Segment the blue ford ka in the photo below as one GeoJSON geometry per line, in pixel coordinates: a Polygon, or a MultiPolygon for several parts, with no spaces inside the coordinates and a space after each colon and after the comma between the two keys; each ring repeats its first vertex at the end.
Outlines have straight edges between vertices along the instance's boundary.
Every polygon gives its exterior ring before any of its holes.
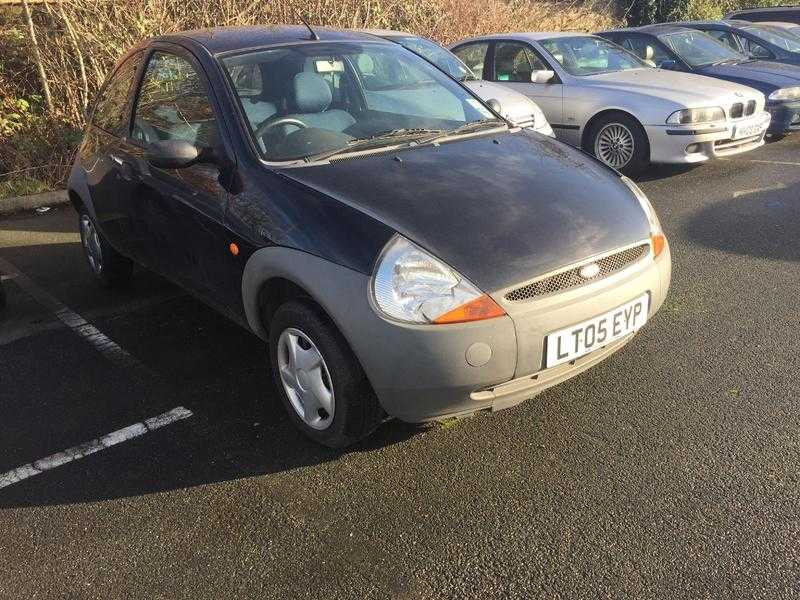
{"type": "Polygon", "coordinates": [[[163,274],[263,339],[278,393],[295,426],[317,442],[338,448],[358,441],[389,417],[417,422],[510,407],[595,365],[630,341],[663,304],[671,278],[670,249],[651,204],[636,184],[592,158],[549,137],[509,125],[467,88],[404,47],[366,34],[325,29],[315,33],[299,27],[254,27],[186,32],[147,41],[126,53],[99,94],[69,181],[69,194],[76,209],[87,265],[101,285],[124,285],[135,263],[163,274]]]}

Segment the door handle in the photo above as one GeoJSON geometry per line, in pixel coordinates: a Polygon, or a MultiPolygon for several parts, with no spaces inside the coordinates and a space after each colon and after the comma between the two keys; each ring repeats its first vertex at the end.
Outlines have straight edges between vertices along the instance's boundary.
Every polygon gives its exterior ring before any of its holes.
{"type": "Polygon", "coordinates": [[[132,163],[118,156],[111,154],[110,157],[113,162],[119,167],[118,171],[122,179],[126,181],[131,181],[135,178],[137,174],[132,163]]]}

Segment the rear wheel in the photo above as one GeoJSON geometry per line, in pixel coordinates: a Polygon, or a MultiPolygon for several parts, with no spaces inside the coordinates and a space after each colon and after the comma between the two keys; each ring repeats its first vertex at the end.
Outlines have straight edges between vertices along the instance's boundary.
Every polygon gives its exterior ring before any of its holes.
{"type": "Polygon", "coordinates": [[[310,438],[326,446],[337,448],[349,446],[370,434],[383,420],[385,415],[360,365],[345,340],[323,312],[314,303],[292,300],[277,308],[270,325],[270,361],[274,379],[283,403],[293,423],[310,438]]]}
{"type": "Polygon", "coordinates": [[[594,156],[603,162],[627,175],[635,175],[644,170],[649,164],[650,147],[648,139],[640,124],[631,117],[620,113],[605,116],[593,124],[589,133],[587,146],[594,156]]]}
{"type": "Polygon", "coordinates": [[[82,245],[87,262],[92,273],[98,282],[104,287],[116,287],[124,285],[130,280],[133,269],[133,264],[131,260],[115,251],[101,234],[93,220],[84,208],[79,214],[79,227],[82,245]]]}

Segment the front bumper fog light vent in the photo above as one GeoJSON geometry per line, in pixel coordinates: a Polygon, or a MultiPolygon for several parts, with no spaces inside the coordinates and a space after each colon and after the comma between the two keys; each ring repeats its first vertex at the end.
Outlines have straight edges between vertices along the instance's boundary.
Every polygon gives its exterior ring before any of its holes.
{"type": "Polygon", "coordinates": [[[703,147],[699,144],[691,144],[686,147],[686,153],[688,154],[692,154],[701,152],[702,148],[703,147]]]}

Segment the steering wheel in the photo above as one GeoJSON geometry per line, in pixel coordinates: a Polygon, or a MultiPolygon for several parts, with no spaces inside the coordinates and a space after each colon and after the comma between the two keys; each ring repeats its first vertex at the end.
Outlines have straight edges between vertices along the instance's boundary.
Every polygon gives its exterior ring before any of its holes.
{"type": "Polygon", "coordinates": [[[304,129],[309,127],[307,125],[298,119],[289,117],[282,117],[261,124],[256,130],[254,136],[255,134],[256,139],[261,139],[274,128],[281,125],[292,125],[304,129]]]}

